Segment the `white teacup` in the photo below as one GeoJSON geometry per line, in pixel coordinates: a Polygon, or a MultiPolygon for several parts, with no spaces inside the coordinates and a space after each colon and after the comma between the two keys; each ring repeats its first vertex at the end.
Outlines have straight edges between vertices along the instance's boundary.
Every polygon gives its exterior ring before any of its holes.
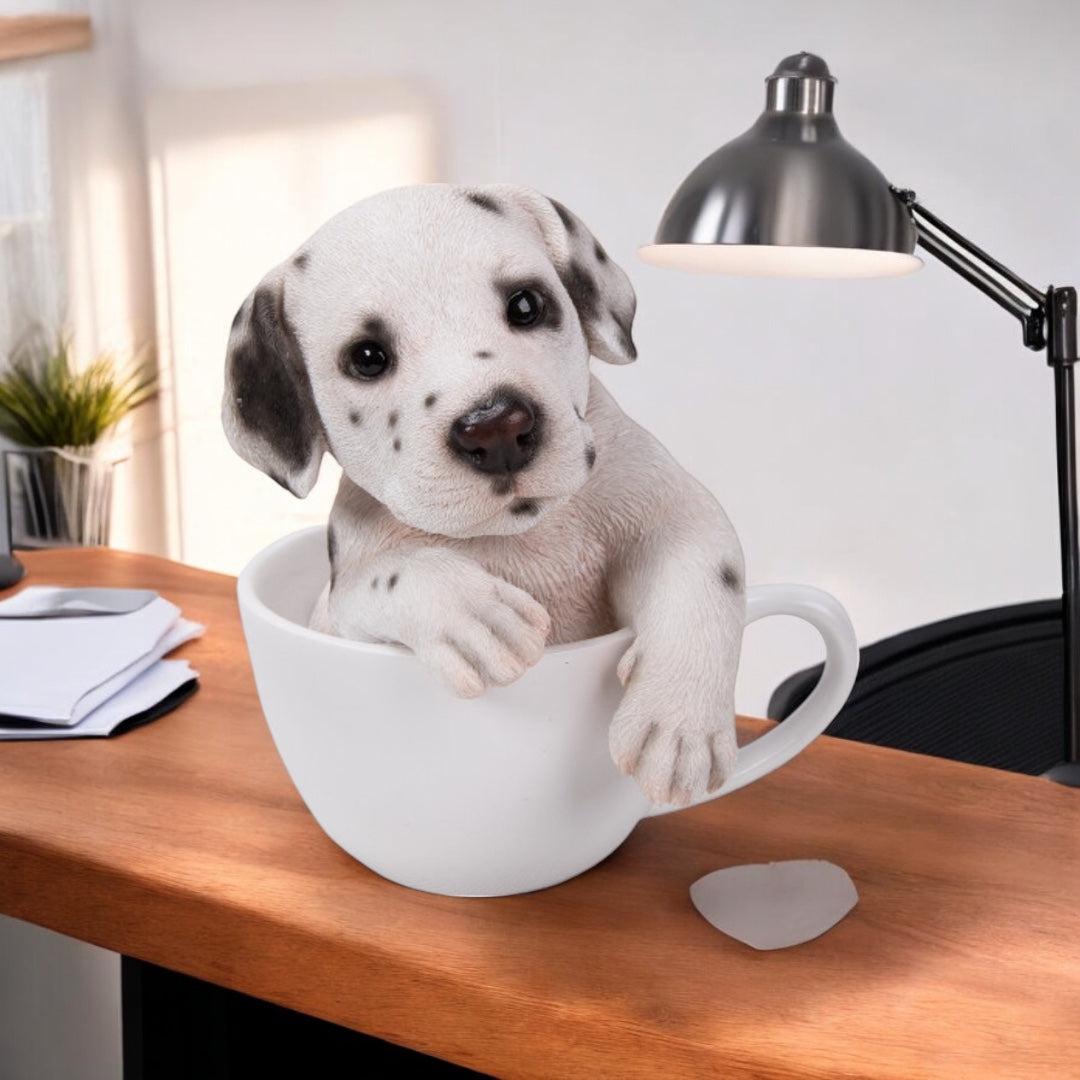
{"type": "MultiPolygon", "coordinates": [[[[336,843],[379,875],[415,889],[456,896],[508,895],[552,886],[591,868],[616,849],[643,817],[670,810],[652,806],[614,764],[608,751],[608,729],[622,693],[615,666],[632,637],[628,629],[578,643],[548,647],[542,660],[511,685],[470,700],[457,699],[434,680],[405,647],[348,641],[308,629],[306,621],[329,574],[325,527],[290,534],[256,555],[239,576],[239,605],[260,700],[278,750],[297,789],[318,823],[336,843]]],[[[806,585],[769,585],[749,589],[747,622],[775,614],[795,615],[811,623],[823,637],[827,653],[823,677],[808,699],[783,723],[739,751],[735,772],[713,798],[732,792],[783,765],[822,732],[848,696],[859,663],[855,635],[845,611],[832,596],[806,585]]]]}

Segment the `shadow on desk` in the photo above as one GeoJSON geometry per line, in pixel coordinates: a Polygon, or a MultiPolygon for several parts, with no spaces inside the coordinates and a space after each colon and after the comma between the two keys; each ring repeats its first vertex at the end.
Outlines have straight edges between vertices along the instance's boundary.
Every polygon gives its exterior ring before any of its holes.
{"type": "Polygon", "coordinates": [[[122,960],[124,1080],[273,1080],[277,1077],[330,1077],[340,1075],[378,1078],[404,1076],[442,1080],[486,1079],[483,1074],[200,980],[125,956],[122,960]]]}

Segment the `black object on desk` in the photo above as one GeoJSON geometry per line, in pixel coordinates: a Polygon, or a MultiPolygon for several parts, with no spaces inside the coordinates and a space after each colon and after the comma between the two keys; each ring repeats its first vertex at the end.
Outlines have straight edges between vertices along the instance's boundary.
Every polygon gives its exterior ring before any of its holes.
{"type": "MultiPolygon", "coordinates": [[[[1061,601],[1048,600],[983,610],[912,629],[861,649],[859,674],[848,701],[826,731],[828,735],[1033,775],[1043,774],[1059,761],[1064,688],[1061,601]]],[[[772,693],[766,713],[771,719],[784,720],[809,693],[821,675],[821,665],[792,674],[772,693]]]]}

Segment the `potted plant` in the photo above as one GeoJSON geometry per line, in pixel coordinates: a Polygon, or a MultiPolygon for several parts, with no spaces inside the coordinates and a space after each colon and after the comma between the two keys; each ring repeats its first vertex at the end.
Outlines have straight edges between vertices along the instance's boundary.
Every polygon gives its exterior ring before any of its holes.
{"type": "Polygon", "coordinates": [[[119,421],[154,392],[155,378],[144,366],[121,367],[111,355],[101,355],[82,368],[73,363],[69,338],[59,335],[53,343],[31,342],[16,350],[7,369],[0,373],[0,433],[18,445],[5,453],[11,540],[16,547],[105,544],[108,540],[112,470],[118,459],[103,452],[103,441],[119,421]]]}

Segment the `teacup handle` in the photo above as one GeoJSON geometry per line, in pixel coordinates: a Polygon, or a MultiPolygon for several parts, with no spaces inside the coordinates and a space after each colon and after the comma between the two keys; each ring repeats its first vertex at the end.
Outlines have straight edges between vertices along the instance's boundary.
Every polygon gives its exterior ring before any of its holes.
{"type": "MultiPolygon", "coordinates": [[[[823,639],[826,650],[825,664],[820,680],[806,699],[781,723],[738,751],[734,770],[720,789],[697,802],[703,802],[731,793],[785,764],[822,733],[844,704],[854,683],[859,663],[859,652],[855,632],[847,613],[835,598],[820,589],[800,584],[771,584],[750,587],[747,592],[746,625],[771,615],[792,615],[811,623],[823,639]]],[[[663,813],[675,807],[655,807],[654,813],[663,813]]]]}

